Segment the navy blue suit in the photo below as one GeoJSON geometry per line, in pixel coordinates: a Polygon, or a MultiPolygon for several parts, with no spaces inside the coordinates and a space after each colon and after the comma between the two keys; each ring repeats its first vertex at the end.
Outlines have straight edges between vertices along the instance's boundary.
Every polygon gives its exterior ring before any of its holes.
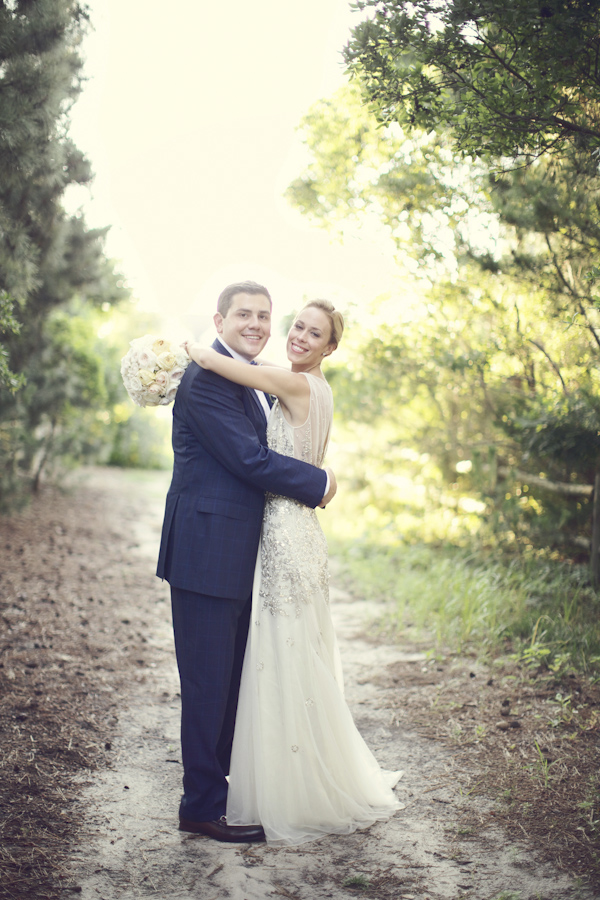
{"type": "MultiPolygon", "coordinates": [[[[184,792],[180,813],[184,819],[202,822],[217,819],[225,813],[228,769],[238,692],[251,605],[251,592],[263,512],[265,491],[289,496],[313,508],[319,504],[325,492],[326,472],[267,449],[266,418],[255,392],[190,363],[182,379],[173,408],[174,471],[167,498],[157,573],[171,584],[176,654],[181,679],[184,792]]],[[[229,356],[218,340],[212,347],[229,356]]]]}

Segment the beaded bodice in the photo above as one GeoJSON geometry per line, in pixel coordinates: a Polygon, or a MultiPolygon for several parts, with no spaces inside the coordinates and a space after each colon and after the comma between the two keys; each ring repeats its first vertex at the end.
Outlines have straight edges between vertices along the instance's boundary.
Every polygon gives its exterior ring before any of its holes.
{"type": "MultiPolygon", "coordinates": [[[[328,603],[327,547],[314,510],[292,499],[267,493],[263,523],[261,550],[261,564],[262,576],[260,595],[263,610],[269,610],[273,615],[300,616],[304,605],[318,600],[328,603]]],[[[306,421],[300,426],[291,426],[284,417],[280,404],[276,402],[270,415],[267,432],[270,449],[318,466],[322,465],[329,440],[333,411],[333,402],[331,390],[326,380],[307,374],[310,387],[310,407],[306,421]]]]}

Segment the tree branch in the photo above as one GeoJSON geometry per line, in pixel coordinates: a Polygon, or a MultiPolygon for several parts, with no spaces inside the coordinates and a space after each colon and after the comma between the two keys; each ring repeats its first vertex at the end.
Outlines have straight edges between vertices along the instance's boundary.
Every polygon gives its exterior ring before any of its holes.
{"type": "Polygon", "coordinates": [[[485,47],[487,47],[492,57],[508,72],[519,81],[520,81],[533,93],[535,93],[535,87],[520,73],[511,66],[503,57],[498,54],[493,45],[488,42],[483,36],[480,36],[480,40],[485,47]]]}
{"type": "Polygon", "coordinates": [[[498,473],[504,477],[513,477],[519,481],[541,487],[551,492],[569,496],[591,496],[593,489],[593,485],[587,485],[558,482],[553,482],[546,478],[534,475],[506,466],[498,466],[498,473]]]}
{"type": "Polygon", "coordinates": [[[528,339],[529,343],[533,344],[536,347],[542,352],[547,359],[557,375],[560,380],[565,396],[569,397],[570,393],[566,385],[558,366],[552,359],[548,353],[543,346],[543,345],[532,339],[528,339]]]}

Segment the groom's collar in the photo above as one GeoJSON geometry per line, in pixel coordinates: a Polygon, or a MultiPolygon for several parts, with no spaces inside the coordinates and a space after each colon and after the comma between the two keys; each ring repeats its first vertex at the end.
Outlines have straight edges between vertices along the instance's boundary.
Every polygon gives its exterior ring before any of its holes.
{"type": "MultiPolygon", "coordinates": [[[[215,343],[218,342],[227,352],[231,357],[249,365],[250,361],[239,353],[228,346],[226,342],[219,336],[217,336],[215,343]]],[[[218,347],[214,349],[218,349],[218,347]]]]}

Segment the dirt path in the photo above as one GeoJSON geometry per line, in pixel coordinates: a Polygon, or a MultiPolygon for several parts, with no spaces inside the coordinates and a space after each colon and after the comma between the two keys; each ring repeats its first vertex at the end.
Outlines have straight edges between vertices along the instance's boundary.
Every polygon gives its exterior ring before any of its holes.
{"type": "MultiPolygon", "coordinates": [[[[261,845],[228,845],[177,832],[177,811],[181,781],[178,686],[172,646],[168,588],[152,576],[168,477],[163,473],[130,473],[117,470],[88,470],[79,474],[72,496],[48,498],[4,525],[0,538],[10,550],[10,565],[3,577],[3,619],[8,630],[0,676],[15,692],[4,733],[12,739],[0,776],[13,764],[21,794],[14,812],[1,820],[5,848],[16,848],[0,857],[7,875],[0,879],[0,897],[68,898],[77,895],[86,900],[131,900],[148,897],[170,900],[261,900],[268,897],[346,900],[356,895],[379,900],[558,900],[590,898],[570,877],[537,859],[531,848],[507,836],[497,823],[493,804],[472,791],[473,773],[465,768],[465,753],[415,731],[415,696],[429,703],[419,686],[446,679],[446,673],[413,647],[378,643],[365,635],[365,625],[378,609],[353,599],[333,583],[332,602],[344,666],[348,700],[360,729],[384,768],[405,770],[396,792],[407,807],[388,822],[348,837],[332,837],[294,849],[274,849],[261,845]],[[17,887],[33,866],[23,864],[23,841],[38,835],[38,858],[46,860],[28,889],[17,887]],[[59,781],[63,801],[55,820],[69,823],[62,831],[47,821],[48,811],[35,798],[59,781]],[[74,801],[67,788],[75,778],[82,785],[74,801]],[[31,825],[23,827],[23,805],[30,809],[31,825]],[[63,865],[57,865],[67,839],[69,848],[63,865]],[[43,874],[56,887],[39,888],[43,874]],[[22,589],[25,571],[28,593],[22,589]]],[[[420,727],[427,718],[427,709],[421,709],[420,727]]]]}
{"type": "MultiPolygon", "coordinates": [[[[166,587],[161,603],[153,601],[145,610],[130,609],[124,596],[121,612],[132,623],[142,611],[154,660],[142,684],[136,681],[123,699],[112,764],[86,790],[81,802],[85,807],[89,840],[74,857],[75,876],[84,900],[148,897],[258,900],[274,895],[299,899],[346,898],[359,894],[382,898],[478,898],[515,897],[560,900],[573,895],[571,880],[540,864],[524,848],[506,841],[499,829],[489,825],[489,804],[461,796],[461,781],[451,751],[398,727],[386,698],[387,688],[377,687],[375,675],[398,662],[411,663],[421,671],[425,658],[410,648],[376,644],[361,637],[365,622],[376,611],[333,588],[332,601],[345,671],[348,699],[359,727],[383,766],[406,771],[397,792],[407,807],[389,823],[375,825],[369,831],[342,838],[333,837],[299,848],[281,850],[260,846],[228,846],[176,831],[176,811],[180,790],[178,681],[173,656],[166,587]],[[480,839],[460,834],[460,812],[465,803],[487,825],[480,839]]],[[[151,492],[145,484],[146,517],[138,522],[135,553],[153,567],[161,518],[164,480],[159,475],[151,492]]],[[[137,488],[123,473],[111,473],[110,482],[103,477],[103,488],[117,491],[137,488]]]]}

